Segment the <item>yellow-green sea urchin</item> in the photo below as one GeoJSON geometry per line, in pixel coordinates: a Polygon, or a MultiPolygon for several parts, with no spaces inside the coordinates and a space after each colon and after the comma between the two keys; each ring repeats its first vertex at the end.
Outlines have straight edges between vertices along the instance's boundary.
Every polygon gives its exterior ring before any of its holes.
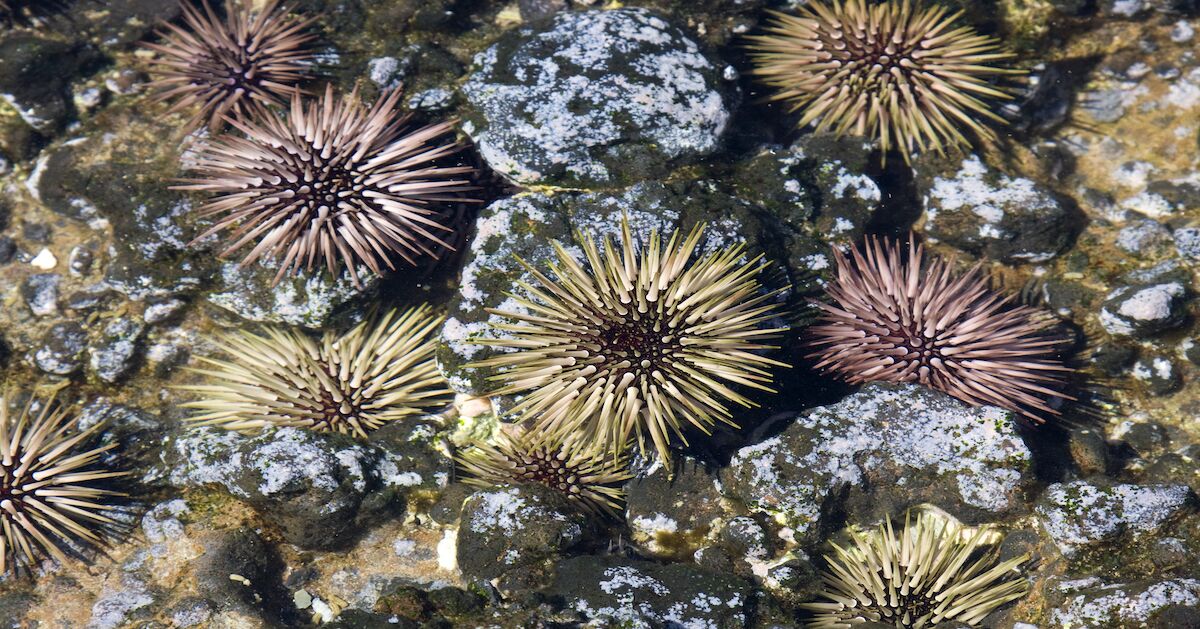
{"type": "Polygon", "coordinates": [[[459,453],[456,458],[461,469],[468,475],[463,482],[483,488],[508,483],[537,483],[561,493],[591,513],[615,515],[623,498],[622,484],[631,477],[626,457],[614,458],[579,446],[538,437],[534,432],[526,431],[515,437],[499,432],[491,444],[478,444],[459,453]]]}
{"type": "Polygon", "coordinates": [[[813,614],[808,626],[817,629],[845,629],[869,623],[906,629],[935,626],[947,622],[973,626],[1001,605],[1021,597],[1027,592],[1028,583],[1014,571],[1030,557],[1026,555],[998,562],[999,549],[994,543],[996,533],[983,526],[970,532],[950,517],[931,511],[907,515],[904,527],[897,537],[889,518],[874,531],[863,533],[851,529],[852,543],[846,548],[833,544],[834,554],[826,555],[827,569],[822,575],[824,601],[808,603],[800,606],[813,614]]]}
{"type": "Polygon", "coordinates": [[[433,334],[443,321],[425,305],[402,312],[393,311],[361,323],[342,335],[328,330],[317,340],[299,330],[271,327],[262,335],[242,331],[221,335],[218,345],[231,359],[200,358],[209,368],[193,370],[211,378],[214,383],[182,387],[203,397],[183,405],[198,411],[190,420],[203,425],[214,425],[237,431],[252,431],[271,426],[290,426],[362,436],[393,421],[431,411],[450,403],[452,395],[435,364],[433,334]]]}
{"type": "Polygon", "coordinates": [[[799,16],[777,13],[764,35],[753,37],[751,46],[756,65],[754,73],[777,91],[773,97],[803,111],[800,127],[816,121],[818,130],[878,139],[885,153],[895,146],[907,160],[913,151],[931,149],[941,153],[945,147],[970,144],[964,129],[989,142],[997,138],[985,121],[1004,122],[991,109],[987,100],[1012,98],[1009,91],[991,84],[987,79],[1016,72],[994,64],[1012,57],[996,38],[978,34],[973,28],[955,24],[962,12],[952,13],[944,6],[919,7],[908,0],[886,0],[877,4],[859,0],[818,0],[801,7],[799,16]]]}
{"type": "Polygon", "coordinates": [[[116,492],[95,486],[96,481],[125,476],[126,472],[102,470],[97,465],[101,454],[113,448],[116,444],[88,449],[83,447],[103,426],[99,423],[86,430],[77,431],[78,418],[70,418],[68,412],[53,400],[37,403],[32,397],[19,415],[10,413],[7,399],[0,400],[0,564],[0,575],[12,569],[28,569],[48,556],[64,563],[76,543],[98,548],[107,544],[119,524],[104,513],[115,509],[108,501],[121,495],[116,492]]]}
{"type": "Polygon", "coordinates": [[[670,461],[668,445],[673,436],[681,437],[687,424],[707,433],[717,422],[734,424],[726,401],[752,407],[753,401],[733,389],[734,384],[770,392],[770,366],[787,366],[759,354],[772,347],[762,343],[782,329],[763,327],[775,312],[774,293],[765,292],[756,280],[759,258],[746,261],[742,245],[703,255],[697,250],[703,232],[699,226],[685,238],[676,231],[665,244],[655,231],[639,249],[626,220],[622,220],[622,243],[616,246],[606,236],[600,248],[590,235],[577,234],[585,257],[580,262],[556,242],[557,262],[550,265],[550,276],[525,264],[534,281],[517,283],[525,293],[513,296],[520,309],[489,311],[514,322],[494,325],[503,337],[480,341],[483,345],[514,350],[477,363],[503,369],[494,379],[505,383],[496,393],[525,395],[511,412],[524,418],[534,418],[536,428],[561,440],[578,439],[599,451],[621,454],[635,435],[640,449],[645,453],[648,439],[663,460],[670,461]]]}

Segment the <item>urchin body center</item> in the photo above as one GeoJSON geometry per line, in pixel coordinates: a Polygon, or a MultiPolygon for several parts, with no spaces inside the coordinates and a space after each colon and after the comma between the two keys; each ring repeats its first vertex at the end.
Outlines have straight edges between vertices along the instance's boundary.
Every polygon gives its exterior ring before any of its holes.
{"type": "Polygon", "coordinates": [[[888,335],[879,339],[896,348],[895,359],[899,362],[904,362],[916,369],[910,369],[910,375],[907,380],[915,379],[926,384],[932,372],[943,367],[954,360],[944,351],[950,347],[944,333],[936,333],[932,336],[927,335],[922,324],[917,321],[906,326],[900,325],[888,325],[888,335]]]}
{"type": "Polygon", "coordinates": [[[649,376],[656,370],[667,368],[676,360],[683,347],[680,336],[673,323],[664,321],[654,313],[638,316],[635,312],[624,316],[609,316],[590,341],[599,348],[596,358],[602,369],[610,371],[614,378],[621,379],[628,373],[641,378],[649,376]]]}
{"type": "Polygon", "coordinates": [[[578,479],[572,468],[565,462],[545,450],[537,450],[526,454],[519,459],[513,461],[515,476],[525,481],[539,484],[566,493],[578,492],[577,483],[578,479]]]}

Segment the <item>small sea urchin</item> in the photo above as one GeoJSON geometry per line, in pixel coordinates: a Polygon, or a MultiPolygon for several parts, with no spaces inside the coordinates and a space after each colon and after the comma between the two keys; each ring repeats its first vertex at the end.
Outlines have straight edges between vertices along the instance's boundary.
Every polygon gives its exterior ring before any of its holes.
{"type": "Polygon", "coordinates": [[[363,437],[390,422],[436,409],[449,403],[452,396],[435,365],[432,334],[441,325],[441,317],[433,315],[427,305],[400,312],[394,311],[361,323],[343,335],[328,331],[318,340],[293,329],[269,328],[263,336],[242,331],[223,335],[218,344],[231,360],[200,358],[210,368],[194,370],[215,380],[213,384],[189,386],[183,388],[202,395],[202,399],[183,405],[200,412],[189,419],[202,425],[214,425],[237,431],[254,431],[270,426],[296,426],[318,431],[331,431],[363,437]]]}
{"type": "Polygon", "coordinates": [[[307,77],[313,56],[306,47],[314,38],[304,32],[311,21],[294,18],[274,0],[270,0],[258,11],[239,3],[229,3],[227,19],[222,22],[207,1],[203,0],[202,10],[185,1],[180,3],[186,28],[166,23],[162,43],[144,45],[161,55],[152,68],[154,79],[150,86],[158,91],[157,100],[174,101],[170,111],[180,111],[195,106],[197,111],[188,123],[189,128],[197,127],[206,120],[212,129],[221,127],[225,115],[235,117],[247,113],[249,106],[284,103],[288,96],[297,92],[296,84],[307,77]]]}
{"type": "Polygon", "coordinates": [[[753,37],[754,73],[779,91],[772,97],[804,111],[800,127],[817,120],[817,130],[876,138],[885,152],[896,146],[907,160],[913,151],[969,144],[964,128],[984,140],[995,141],[996,135],[983,121],[1003,122],[984,99],[1010,99],[1009,92],[988,82],[988,78],[1015,72],[992,64],[1014,56],[1002,50],[998,39],[976,33],[972,28],[955,24],[962,11],[952,14],[942,5],[916,9],[909,0],[886,0],[877,4],[859,0],[833,0],[832,5],[820,0],[801,7],[799,16],[777,14],[764,35],[753,37]]]}
{"type": "Polygon", "coordinates": [[[1013,572],[1030,558],[1028,554],[998,563],[999,548],[990,540],[997,534],[983,527],[971,532],[946,516],[922,513],[914,517],[907,516],[904,528],[898,538],[889,519],[874,532],[862,533],[851,530],[852,543],[847,549],[834,544],[835,554],[826,556],[827,569],[822,576],[824,601],[800,605],[813,614],[808,626],[817,629],[845,629],[870,623],[905,629],[936,626],[942,623],[974,625],[1003,604],[1022,597],[1028,589],[1028,582],[1013,572]]]}
{"type": "Polygon", "coordinates": [[[898,383],[915,382],[946,393],[972,405],[992,405],[1018,412],[1035,422],[1059,413],[1046,402],[1050,397],[1063,397],[1064,377],[1070,371],[1055,355],[1064,340],[1048,332],[1049,316],[1029,307],[1011,305],[1013,297],[993,292],[979,265],[960,276],[940,257],[926,261],[922,247],[910,241],[906,258],[897,242],[870,237],[861,251],[854,249],[849,258],[835,248],[836,276],[826,290],[833,303],[814,303],[823,312],[820,321],[808,329],[820,359],[816,368],[825,369],[853,384],[877,381],[898,383]]]}
{"type": "Polygon", "coordinates": [[[481,341],[484,345],[515,350],[477,363],[503,369],[494,379],[505,382],[498,394],[525,394],[512,413],[536,419],[536,428],[560,439],[577,438],[601,451],[621,454],[635,434],[641,451],[646,451],[647,436],[663,460],[670,460],[668,444],[687,424],[706,432],[718,421],[733,425],[725,400],[751,407],[753,402],[730,387],[737,384],[770,392],[770,366],[787,366],[758,353],[771,347],[760,343],[781,330],[763,328],[775,311],[774,294],[762,290],[756,279],[759,259],[743,262],[744,250],[740,245],[700,257],[697,250],[703,232],[699,226],[683,239],[677,231],[665,245],[655,231],[640,252],[626,220],[622,221],[623,244],[615,245],[605,237],[602,251],[590,235],[577,234],[586,259],[578,261],[562,245],[555,243],[558,262],[549,266],[553,279],[526,264],[535,284],[517,282],[525,294],[513,296],[521,311],[490,310],[494,314],[514,322],[494,325],[503,337],[481,341]]]}
{"type": "Polygon", "coordinates": [[[475,445],[457,455],[458,466],[468,475],[464,482],[481,487],[510,483],[536,483],[561,493],[591,513],[615,515],[623,498],[622,484],[631,477],[625,457],[613,458],[602,453],[588,452],[585,448],[552,440],[534,438],[534,433],[527,431],[514,438],[502,432],[498,434],[494,443],[475,445]]]}
{"type": "Polygon", "coordinates": [[[81,545],[103,548],[119,525],[105,513],[116,508],[107,502],[121,494],[95,486],[96,481],[124,476],[125,472],[102,470],[96,465],[101,455],[117,444],[88,449],[84,446],[103,427],[100,423],[84,431],[76,431],[78,418],[69,419],[67,411],[53,400],[37,403],[32,397],[19,415],[9,413],[8,400],[0,400],[0,539],[0,575],[11,569],[29,569],[48,556],[62,562],[81,545]]]}
{"type": "Polygon", "coordinates": [[[464,200],[460,195],[474,188],[468,176],[475,169],[465,166],[443,166],[439,162],[463,148],[457,141],[441,139],[453,130],[453,121],[409,129],[409,115],[395,112],[401,93],[393,90],[368,109],[359,102],[356,92],[345,98],[336,97],[330,85],[321,99],[305,104],[299,94],[292,97],[290,115],[261,110],[254,120],[230,120],[241,134],[220,136],[205,147],[195,168],[199,175],[178,188],[216,195],[198,211],[201,217],[217,217],[216,223],[196,240],[229,229],[233,242],[221,255],[227,255],[256,241],[241,263],[246,266],[270,254],[283,254],[275,280],[322,262],[335,277],[344,261],[352,280],[358,284],[357,264],[363,264],[376,273],[396,267],[389,254],[394,252],[413,265],[417,256],[437,257],[452,246],[446,241],[453,204],[464,200]]]}

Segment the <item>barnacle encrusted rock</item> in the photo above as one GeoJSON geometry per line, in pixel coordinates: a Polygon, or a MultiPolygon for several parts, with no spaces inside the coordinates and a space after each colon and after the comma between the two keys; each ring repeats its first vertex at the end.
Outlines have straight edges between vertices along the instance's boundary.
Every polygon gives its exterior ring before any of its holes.
{"type": "Polygon", "coordinates": [[[250,321],[287,324],[316,329],[330,326],[348,312],[361,309],[363,302],[376,295],[380,278],[364,267],[360,268],[360,285],[356,287],[344,273],[335,278],[319,270],[300,275],[289,275],[274,283],[277,267],[273,263],[260,261],[243,268],[239,262],[224,262],[217,273],[218,286],[205,296],[209,302],[250,321]]]}
{"type": "Polygon", "coordinates": [[[844,510],[851,521],[868,521],[922,502],[934,503],[968,520],[1020,512],[1024,505],[1021,499],[1033,458],[1021,439],[1011,413],[994,407],[972,408],[946,395],[917,386],[872,384],[834,405],[815,408],[797,417],[794,423],[780,435],[740,449],[732,459],[724,487],[726,494],[771,515],[794,530],[798,541],[806,534],[815,534],[821,514],[844,510]]]}
{"type": "Polygon", "coordinates": [[[721,86],[720,70],[683,31],[644,8],[560,13],[545,27],[518,29],[475,58],[475,71],[462,89],[470,105],[464,126],[490,167],[516,183],[573,186],[610,185],[663,176],[675,165],[714,151],[731,113],[721,86]]]}
{"type": "Polygon", "coordinates": [[[1094,577],[1058,582],[1058,589],[1064,599],[1061,605],[1051,611],[1050,619],[1054,627],[1191,627],[1200,622],[1200,580],[1189,578],[1179,578],[1160,581],[1147,580],[1130,583],[1108,583],[1094,577]]]}

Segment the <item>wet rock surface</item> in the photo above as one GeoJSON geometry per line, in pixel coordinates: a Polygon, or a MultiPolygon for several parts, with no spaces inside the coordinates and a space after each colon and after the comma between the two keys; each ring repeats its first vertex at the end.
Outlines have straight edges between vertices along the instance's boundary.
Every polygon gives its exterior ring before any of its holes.
{"type": "Polygon", "coordinates": [[[1023,510],[1022,492],[1033,457],[1014,428],[1009,413],[993,407],[972,408],[948,396],[914,386],[873,384],[833,405],[814,409],[801,415],[780,435],[739,450],[731,460],[723,486],[728,495],[783,521],[799,535],[807,535],[811,539],[820,534],[822,517],[832,511],[868,520],[926,500],[965,517],[990,518],[1023,510]]]}
{"type": "Polygon", "coordinates": [[[730,116],[719,69],[685,33],[662,16],[643,9],[558,13],[547,27],[519,29],[475,58],[476,69],[462,90],[471,107],[465,128],[491,168],[517,183],[576,186],[607,185],[666,174],[671,163],[689,161],[715,150],[730,116]]]}

